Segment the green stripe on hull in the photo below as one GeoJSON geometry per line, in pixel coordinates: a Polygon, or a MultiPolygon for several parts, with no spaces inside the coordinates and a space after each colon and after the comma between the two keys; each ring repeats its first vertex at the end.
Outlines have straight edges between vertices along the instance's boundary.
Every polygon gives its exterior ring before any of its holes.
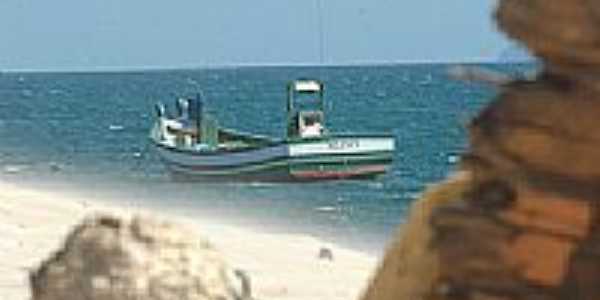
{"type": "Polygon", "coordinates": [[[214,176],[226,176],[239,174],[271,171],[274,169],[285,169],[289,171],[299,168],[313,169],[324,168],[329,168],[337,166],[341,168],[347,168],[350,166],[356,166],[376,164],[389,164],[392,160],[392,153],[379,153],[374,155],[354,156],[341,156],[337,155],[325,156],[315,156],[308,158],[294,158],[282,159],[240,167],[229,168],[217,170],[196,170],[183,167],[172,169],[182,173],[187,173],[195,175],[214,176]]]}

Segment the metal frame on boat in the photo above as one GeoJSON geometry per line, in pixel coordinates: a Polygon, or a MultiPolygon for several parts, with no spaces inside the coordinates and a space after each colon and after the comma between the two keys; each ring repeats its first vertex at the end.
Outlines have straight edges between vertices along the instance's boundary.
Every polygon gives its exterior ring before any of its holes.
{"type": "Polygon", "coordinates": [[[177,117],[167,117],[163,106],[157,106],[157,120],[151,132],[150,137],[164,163],[175,177],[187,180],[262,181],[307,181],[345,179],[361,179],[372,178],[385,173],[392,161],[395,145],[394,136],[381,134],[371,135],[341,134],[331,134],[325,126],[324,101],[324,88],[322,83],[314,80],[299,80],[288,84],[287,123],[287,135],[285,139],[278,140],[267,137],[243,133],[220,127],[215,119],[208,114],[204,113],[201,98],[178,100],[179,113],[177,117]]]}

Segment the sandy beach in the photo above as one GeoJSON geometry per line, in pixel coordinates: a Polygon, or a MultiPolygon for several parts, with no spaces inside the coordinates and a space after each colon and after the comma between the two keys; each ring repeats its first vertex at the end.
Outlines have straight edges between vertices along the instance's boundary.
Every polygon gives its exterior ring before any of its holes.
{"type": "Polygon", "coordinates": [[[208,238],[232,266],[245,270],[251,278],[254,298],[262,299],[356,299],[364,289],[376,266],[377,261],[376,257],[352,250],[342,248],[309,236],[274,233],[265,233],[246,228],[236,227],[213,220],[192,220],[177,216],[163,214],[125,205],[117,206],[53,193],[7,183],[0,182],[0,300],[10,300],[29,299],[28,270],[34,268],[62,244],[64,238],[71,226],[79,222],[87,215],[99,212],[107,212],[117,214],[131,214],[136,213],[149,214],[174,222],[197,227],[199,233],[208,238]],[[318,253],[323,246],[331,249],[334,257],[332,261],[318,259],[318,253]]]}

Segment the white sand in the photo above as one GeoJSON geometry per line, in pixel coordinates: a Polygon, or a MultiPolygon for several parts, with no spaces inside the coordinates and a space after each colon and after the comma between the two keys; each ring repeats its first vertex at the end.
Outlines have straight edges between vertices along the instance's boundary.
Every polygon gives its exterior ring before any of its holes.
{"type": "MultiPolygon", "coordinates": [[[[193,224],[221,251],[232,266],[245,270],[251,278],[254,297],[258,299],[304,299],[308,300],[357,299],[367,282],[376,265],[376,258],[363,253],[338,247],[308,236],[266,233],[236,227],[208,220],[194,221],[180,217],[163,215],[163,218],[180,223],[193,224]],[[317,256],[321,247],[327,247],[333,251],[334,261],[319,260],[317,256]]],[[[12,300],[29,299],[28,270],[35,267],[61,245],[66,234],[72,225],[79,222],[84,216],[99,211],[110,211],[118,213],[130,213],[139,212],[137,208],[108,206],[97,202],[88,203],[84,200],[16,186],[0,182],[0,300],[12,300]]]]}

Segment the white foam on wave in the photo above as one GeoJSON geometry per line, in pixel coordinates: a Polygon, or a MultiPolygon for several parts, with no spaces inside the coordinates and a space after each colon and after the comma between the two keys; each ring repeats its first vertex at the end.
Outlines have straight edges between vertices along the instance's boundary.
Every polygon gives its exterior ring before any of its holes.
{"type": "Polygon", "coordinates": [[[379,182],[375,181],[376,182],[368,182],[367,185],[371,188],[377,189],[381,189],[385,187],[384,186],[383,182],[379,182]]]}
{"type": "Polygon", "coordinates": [[[24,97],[31,97],[35,94],[34,93],[32,90],[28,89],[23,89],[25,90],[21,90],[21,95],[24,97]]]}
{"type": "Polygon", "coordinates": [[[375,94],[377,98],[383,98],[387,97],[387,95],[386,91],[377,91],[375,94]]]}
{"type": "Polygon", "coordinates": [[[196,86],[200,86],[199,82],[195,80],[192,78],[187,78],[186,81],[189,85],[196,86]]]}
{"type": "Polygon", "coordinates": [[[322,207],[317,207],[313,210],[320,212],[334,212],[338,211],[338,208],[331,206],[320,206],[322,207]]]}
{"type": "Polygon", "coordinates": [[[47,92],[51,95],[59,95],[66,94],[66,92],[62,90],[58,89],[52,89],[47,92]]]}
{"type": "Polygon", "coordinates": [[[458,155],[448,155],[447,159],[448,163],[453,164],[455,164],[459,162],[460,160],[460,156],[458,155]]]}
{"type": "Polygon", "coordinates": [[[9,174],[16,174],[21,172],[27,169],[29,167],[26,165],[7,165],[3,167],[3,172],[9,174]]]}
{"type": "Polygon", "coordinates": [[[110,125],[109,125],[108,129],[112,131],[120,131],[124,130],[124,126],[122,125],[118,125],[112,124],[110,125]]]}
{"type": "Polygon", "coordinates": [[[428,85],[432,84],[433,80],[433,76],[431,74],[427,74],[425,77],[425,78],[418,82],[418,85],[424,86],[428,86],[428,85]]]}
{"type": "Polygon", "coordinates": [[[279,185],[277,183],[265,182],[241,182],[239,183],[232,183],[232,185],[242,186],[259,187],[271,187],[279,185]]]}
{"type": "Polygon", "coordinates": [[[404,195],[407,199],[410,199],[415,200],[421,198],[423,194],[422,192],[405,192],[404,195]]]}

